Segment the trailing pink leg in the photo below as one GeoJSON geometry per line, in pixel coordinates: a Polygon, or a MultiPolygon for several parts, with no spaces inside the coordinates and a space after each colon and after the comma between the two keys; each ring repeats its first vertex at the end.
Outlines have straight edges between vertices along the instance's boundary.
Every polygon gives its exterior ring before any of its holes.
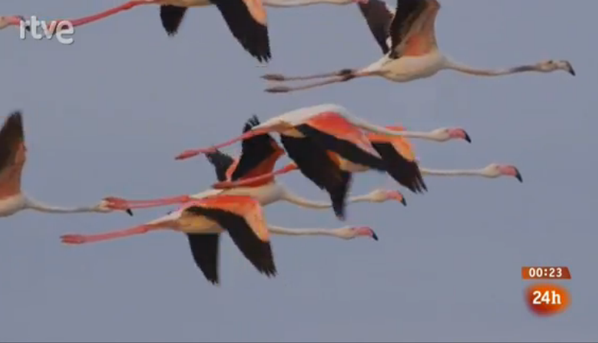
{"type": "Polygon", "coordinates": [[[100,234],[89,235],[69,234],[61,236],[62,242],[66,244],[76,244],[93,243],[108,240],[123,238],[135,235],[147,233],[151,230],[160,229],[149,225],[140,226],[128,229],[111,232],[100,234]]]}
{"type": "Polygon", "coordinates": [[[133,209],[149,208],[184,203],[192,200],[192,198],[187,195],[173,197],[145,200],[130,200],[114,197],[108,197],[104,199],[108,203],[107,206],[112,209],[116,210],[133,209]]]}

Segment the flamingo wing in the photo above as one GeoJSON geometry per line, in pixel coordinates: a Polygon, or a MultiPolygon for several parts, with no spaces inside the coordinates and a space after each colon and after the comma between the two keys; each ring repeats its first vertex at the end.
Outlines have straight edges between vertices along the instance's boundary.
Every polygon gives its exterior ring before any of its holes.
{"type": "Polygon", "coordinates": [[[375,39],[382,50],[384,55],[386,54],[391,50],[387,43],[387,40],[390,36],[390,28],[394,15],[394,9],[389,8],[385,1],[381,0],[370,0],[366,3],[359,3],[359,7],[362,14],[366,20],[368,26],[375,39]]]}
{"type": "Polygon", "coordinates": [[[233,165],[235,161],[231,156],[220,151],[217,150],[213,152],[207,153],[206,152],[206,156],[208,160],[213,166],[215,170],[218,181],[222,182],[227,180],[227,172],[229,168],[233,165]]]}
{"type": "Polygon", "coordinates": [[[208,281],[214,284],[219,284],[219,276],[218,272],[219,258],[219,234],[194,234],[188,233],[187,236],[194,261],[197,266],[202,272],[208,281]]]}
{"type": "Polygon", "coordinates": [[[160,8],[160,16],[163,28],[167,31],[168,36],[172,36],[176,35],[181,24],[187,11],[187,7],[183,7],[170,5],[161,5],[160,8]]]}
{"type": "Polygon", "coordinates": [[[1,191],[2,195],[11,195],[20,192],[20,184],[22,169],[26,160],[26,149],[24,143],[24,133],[22,115],[19,110],[10,114],[6,119],[0,131],[0,183],[2,187],[1,191]]]}
{"type": "Polygon", "coordinates": [[[334,213],[340,220],[344,220],[345,216],[346,200],[351,185],[352,179],[351,173],[341,170],[337,162],[333,159],[334,153],[329,153],[310,137],[298,138],[281,135],[281,140],[289,156],[296,164],[301,173],[320,188],[328,192],[331,200],[334,213]]]}
{"type": "MultiPolygon", "coordinates": [[[[256,169],[261,164],[282,149],[278,145],[278,144],[270,134],[261,134],[242,141],[242,151],[240,159],[232,175],[231,180],[235,181],[246,176],[250,172],[256,169]]],[[[250,131],[254,127],[260,125],[259,119],[254,115],[246,122],[243,129],[243,133],[250,131]]]]}
{"type": "Polygon", "coordinates": [[[212,0],[212,3],[219,9],[231,32],[247,52],[261,62],[266,62],[270,60],[271,54],[269,42],[268,31],[265,14],[261,1],[251,0],[212,0]]]}
{"type": "Polygon", "coordinates": [[[416,34],[419,29],[418,25],[422,16],[428,7],[433,3],[438,4],[436,0],[397,0],[397,5],[394,17],[390,26],[391,48],[390,58],[396,59],[402,56],[407,48],[408,47],[409,39],[412,35],[416,34]]]}
{"type": "MultiPolygon", "coordinates": [[[[258,271],[270,277],[276,275],[276,268],[274,262],[273,255],[269,240],[262,239],[259,235],[264,229],[265,225],[261,216],[261,208],[260,211],[260,227],[256,227],[255,212],[239,214],[239,210],[233,206],[229,208],[230,202],[219,206],[218,202],[227,198],[234,198],[229,196],[222,196],[209,199],[203,206],[191,206],[184,211],[194,215],[203,216],[216,222],[225,230],[228,232],[232,240],[242,253],[258,271]]],[[[252,198],[246,197],[233,197],[236,198],[252,198]]],[[[267,236],[267,227],[265,230],[267,236]]]]}
{"type": "Polygon", "coordinates": [[[387,171],[393,179],[410,190],[415,193],[421,193],[428,188],[427,187],[424,181],[419,167],[415,161],[411,161],[407,159],[396,150],[392,143],[373,143],[374,148],[377,150],[387,166],[387,171]]]}

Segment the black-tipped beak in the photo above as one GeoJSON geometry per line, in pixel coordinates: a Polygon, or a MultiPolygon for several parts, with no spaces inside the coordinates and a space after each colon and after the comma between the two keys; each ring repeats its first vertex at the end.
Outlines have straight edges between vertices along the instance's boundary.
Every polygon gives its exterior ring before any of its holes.
{"type": "Polygon", "coordinates": [[[522,177],[519,171],[516,168],[516,173],[515,178],[521,183],[523,182],[522,177]]]}
{"type": "Polygon", "coordinates": [[[465,134],[464,140],[468,142],[469,143],[473,142],[472,141],[468,133],[466,131],[465,134]]]}
{"type": "Polygon", "coordinates": [[[372,231],[372,238],[377,241],[378,241],[378,237],[376,233],[372,231]]]}
{"type": "Polygon", "coordinates": [[[405,198],[403,197],[400,202],[405,206],[407,206],[407,203],[405,198]]]}
{"type": "Polygon", "coordinates": [[[575,70],[570,66],[568,69],[568,73],[572,75],[572,76],[576,76],[575,70]]]}
{"type": "Polygon", "coordinates": [[[131,209],[126,209],[126,211],[125,211],[129,216],[133,216],[133,213],[131,209]]]}
{"type": "MultiPolygon", "coordinates": [[[[21,22],[26,22],[26,20],[24,16],[20,15],[17,15],[19,16],[15,16],[21,20],[21,22]]],[[[29,32],[31,32],[30,25],[28,25],[28,24],[24,26],[25,30],[29,32]]]]}

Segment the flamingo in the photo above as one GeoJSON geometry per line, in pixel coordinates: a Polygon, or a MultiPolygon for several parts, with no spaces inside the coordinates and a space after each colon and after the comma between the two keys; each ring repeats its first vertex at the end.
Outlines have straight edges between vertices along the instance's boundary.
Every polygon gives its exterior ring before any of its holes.
{"type": "MultiPolygon", "coordinates": [[[[468,170],[462,171],[466,174],[460,174],[460,171],[440,170],[423,169],[419,166],[411,145],[409,141],[403,137],[389,137],[368,132],[367,136],[374,147],[383,158],[388,165],[388,171],[392,178],[415,193],[428,189],[423,179],[422,174],[434,175],[470,175],[480,172],[477,170],[468,170]]],[[[231,189],[237,187],[244,187],[249,184],[253,184],[262,180],[267,179],[299,169],[295,163],[291,163],[277,171],[261,175],[253,178],[249,178],[235,182],[231,180],[220,180],[212,186],[215,189],[231,189]]],[[[489,175],[494,175],[498,172],[497,176],[506,173],[513,173],[513,169],[511,169],[507,166],[498,168],[488,166],[488,171],[484,171],[482,176],[489,175]]],[[[397,131],[404,131],[403,126],[387,126],[386,129],[397,131]]],[[[459,137],[471,143],[469,135],[465,131],[459,137]]]]}
{"type": "MultiPolygon", "coordinates": [[[[48,213],[80,213],[87,212],[106,213],[114,211],[108,205],[108,201],[102,201],[98,204],[94,206],[86,206],[67,208],[52,206],[45,204],[33,199],[22,193],[21,188],[22,173],[26,160],[26,155],[27,149],[25,145],[22,113],[19,111],[15,111],[6,118],[0,132],[0,217],[5,217],[16,214],[17,212],[28,209],[48,213]]],[[[131,210],[127,208],[122,209],[132,216],[131,210]]]]}
{"type": "MultiPolygon", "coordinates": [[[[320,112],[306,118],[304,122],[289,126],[281,134],[281,140],[290,158],[296,162],[303,175],[309,179],[320,188],[327,191],[330,197],[334,213],[340,220],[344,220],[345,216],[346,197],[349,192],[352,178],[350,173],[365,169],[372,169],[384,172],[384,163],[366,138],[364,133],[340,116],[332,112],[320,112]]],[[[242,134],[248,138],[267,132],[256,132],[252,131],[242,134]]],[[[183,159],[191,156],[184,153],[179,159],[183,159]]],[[[217,147],[204,152],[213,152],[217,147]]]]}
{"type": "MultiPolygon", "coordinates": [[[[193,7],[203,7],[215,5],[221,13],[231,33],[246,51],[260,62],[267,62],[271,59],[271,55],[267,24],[267,17],[264,6],[281,7],[291,7],[306,6],[316,4],[325,4],[346,5],[356,3],[367,3],[368,0],[132,0],[123,4],[96,14],[77,19],[67,20],[75,27],[97,21],[141,5],[159,5],[162,25],[168,36],[176,35],[188,8],[193,7]]],[[[0,29],[10,26],[18,26],[25,19],[21,16],[5,16],[0,18],[0,29]]]]}
{"type": "Polygon", "coordinates": [[[377,236],[371,228],[366,227],[344,228],[333,230],[312,229],[292,230],[276,226],[267,227],[262,209],[258,201],[248,196],[220,195],[219,196],[195,200],[183,204],[179,209],[157,219],[142,225],[127,229],[100,234],[89,235],[69,234],[61,236],[62,242],[66,244],[80,244],[91,243],[132,236],[157,230],[168,229],[186,233],[194,261],[207,280],[213,284],[219,284],[218,262],[219,238],[222,232],[227,231],[235,244],[259,272],[273,278],[277,273],[270,244],[269,232],[284,235],[314,235],[333,236],[345,239],[350,239],[361,236],[367,236],[377,240],[377,236]]]}
{"type": "MultiPolygon", "coordinates": [[[[146,208],[187,202],[192,200],[215,196],[221,194],[250,196],[258,200],[263,207],[277,201],[283,200],[302,207],[314,209],[327,209],[332,207],[332,203],[312,201],[302,198],[294,194],[281,184],[275,182],[274,177],[265,177],[256,182],[247,182],[245,187],[227,190],[226,191],[210,189],[196,194],[149,200],[130,200],[114,197],[105,198],[109,207],[114,209],[133,208],[146,208]]],[[[218,181],[233,181],[260,176],[272,172],[275,163],[285,152],[269,134],[262,134],[243,140],[241,157],[236,159],[217,150],[205,154],[209,162],[213,165],[218,181]]],[[[396,200],[406,205],[405,199],[399,191],[377,189],[367,194],[350,197],[346,202],[384,202],[390,200],[396,200]]],[[[248,132],[254,127],[260,125],[258,117],[253,115],[246,123],[243,129],[244,133],[248,132]]]]}
{"type": "Polygon", "coordinates": [[[201,154],[213,152],[217,149],[254,136],[270,132],[278,132],[285,149],[301,173],[322,189],[326,190],[330,195],[335,213],[339,219],[344,218],[344,199],[349,189],[352,172],[362,172],[368,170],[387,171],[388,165],[372,145],[365,134],[360,129],[388,136],[405,136],[443,142],[455,138],[471,139],[463,129],[443,128],[428,132],[412,132],[406,131],[398,132],[368,123],[351,115],[346,108],[335,104],[324,104],[299,109],[285,113],[253,128],[239,137],[219,145],[206,149],[188,150],[178,155],[176,159],[182,160],[201,154]]]}
{"type": "Polygon", "coordinates": [[[371,0],[364,4],[359,4],[360,8],[375,39],[382,49],[384,56],[377,61],[361,69],[344,69],[334,72],[308,76],[290,77],[279,74],[265,74],[262,78],[271,81],[289,81],[319,79],[323,80],[295,87],[279,86],[267,88],[265,92],[276,93],[283,93],[313,88],[330,84],[348,81],[357,78],[375,76],[381,77],[394,82],[406,82],[430,77],[442,70],[448,69],[475,76],[499,76],[525,72],[537,72],[546,73],[560,70],[564,70],[575,77],[575,72],[570,62],[566,60],[544,60],[535,64],[518,66],[506,69],[487,70],[473,68],[453,61],[441,53],[438,49],[435,32],[435,20],[441,4],[436,0],[397,0],[396,11],[389,8],[383,0],[371,0]]]}

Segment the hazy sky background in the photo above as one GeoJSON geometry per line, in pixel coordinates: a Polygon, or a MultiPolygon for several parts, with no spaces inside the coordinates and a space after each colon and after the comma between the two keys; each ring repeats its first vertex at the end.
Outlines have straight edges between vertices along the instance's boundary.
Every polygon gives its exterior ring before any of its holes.
{"type": "MultiPolygon", "coordinates": [[[[221,243],[221,288],[210,286],[193,263],[185,236],[167,231],[95,245],[69,247],[60,244],[60,234],[101,232],[137,225],[166,213],[171,207],[137,211],[133,219],[123,214],[46,215],[28,211],[0,221],[0,341],[367,341],[508,340],[581,341],[598,339],[598,308],[596,264],[596,142],[598,73],[594,18],[598,3],[591,1],[460,1],[443,1],[437,24],[438,43],[447,55],[478,67],[504,67],[546,59],[570,59],[579,75],[574,78],[564,72],[481,79],[445,71],[433,78],[402,85],[372,78],[289,95],[264,94],[266,83],[258,77],[265,72],[310,73],[367,65],[380,57],[380,52],[356,6],[318,6],[268,11],[273,61],[267,69],[259,66],[234,40],[216,8],[190,9],[177,37],[169,39],[161,27],[157,7],[143,7],[76,30],[74,45],[64,46],[55,41],[19,40],[17,28],[0,32],[2,88],[0,94],[1,116],[17,108],[24,111],[29,158],[24,175],[24,190],[36,198],[59,205],[92,204],[109,195],[139,199],[199,192],[215,181],[213,169],[203,157],[180,163],[172,159],[181,150],[209,145],[240,134],[244,121],[253,113],[265,119],[291,109],[328,102],[340,103],[363,117],[382,125],[401,124],[418,131],[457,125],[469,131],[474,143],[452,142],[443,144],[413,141],[424,166],[434,168],[478,168],[493,162],[517,164],[525,180],[428,177],[429,193],[417,196],[406,192],[408,208],[395,203],[350,205],[346,224],[336,220],[331,210],[318,212],[279,202],[266,208],[268,222],[288,227],[340,227],[344,225],[371,225],[381,240],[274,237],[273,247],[280,276],[270,280],[257,272],[226,236],[221,243]],[[570,289],[573,303],[568,312],[553,318],[535,318],[524,305],[521,265],[567,265],[574,279],[562,283],[570,289]]],[[[36,15],[46,19],[80,17],[117,5],[121,1],[13,0],[2,2],[2,14],[36,15]]],[[[311,199],[328,200],[327,195],[296,173],[279,179],[298,193],[311,199]]],[[[354,195],[388,184],[384,177],[372,172],[356,176],[354,195]]]]}

